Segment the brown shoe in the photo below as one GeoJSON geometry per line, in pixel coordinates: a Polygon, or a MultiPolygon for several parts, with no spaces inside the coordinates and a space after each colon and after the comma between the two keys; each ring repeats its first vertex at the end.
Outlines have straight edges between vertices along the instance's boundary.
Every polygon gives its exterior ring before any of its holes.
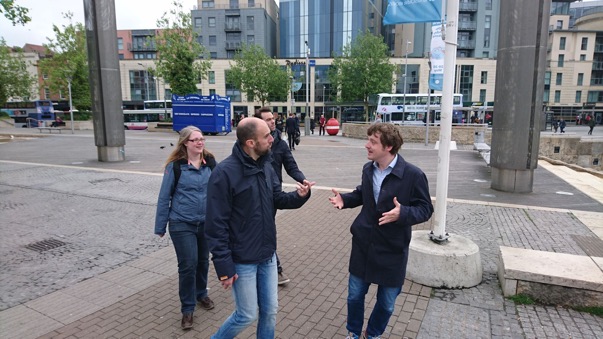
{"type": "Polygon", "coordinates": [[[214,308],[214,302],[207,296],[199,300],[198,301],[202,308],[206,310],[210,310],[214,308]]]}
{"type": "Polygon", "coordinates": [[[184,313],[181,322],[181,326],[183,330],[188,330],[192,328],[193,326],[193,313],[184,313]]]}

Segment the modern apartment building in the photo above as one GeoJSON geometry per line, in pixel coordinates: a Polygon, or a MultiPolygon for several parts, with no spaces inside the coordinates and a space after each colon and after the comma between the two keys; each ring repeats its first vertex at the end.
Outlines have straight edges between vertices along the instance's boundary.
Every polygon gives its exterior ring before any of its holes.
{"type": "Polygon", "coordinates": [[[340,53],[343,47],[353,41],[359,33],[368,31],[374,34],[381,34],[383,11],[385,1],[379,0],[280,0],[280,7],[279,16],[280,28],[279,38],[280,44],[278,58],[305,58],[308,47],[312,58],[328,58],[340,53]]]}
{"type": "Polygon", "coordinates": [[[192,11],[193,26],[198,35],[198,42],[207,48],[212,59],[232,59],[243,44],[253,44],[261,46],[270,57],[277,57],[277,47],[278,7],[274,0],[198,0],[197,9],[192,11]]]}
{"type": "Polygon", "coordinates": [[[570,3],[566,2],[553,2],[549,28],[549,39],[547,51],[547,68],[545,76],[544,103],[556,118],[562,117],[566,120],[574,121],[578,115],[593,114],[599,124],[603,122],[603,1],[570,3]]]}

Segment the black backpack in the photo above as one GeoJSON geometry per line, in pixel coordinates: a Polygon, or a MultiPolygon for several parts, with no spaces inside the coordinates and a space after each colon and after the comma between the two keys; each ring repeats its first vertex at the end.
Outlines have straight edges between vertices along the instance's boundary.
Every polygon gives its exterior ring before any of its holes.
{"type": "MultiPolygon", "coordinates": [[[[173,196],[181,175],[181,165],[185,164],[189,164],[187,159],[180,159],[172,162],[175,179],[174,184],[172,188],[171,195],[173,196]]],[[[205,166],[209,167],[212,172],[216,165],[216,162],[214,157],[208,156],[209,157],[205,158],[206,162],[205,166]]]]}

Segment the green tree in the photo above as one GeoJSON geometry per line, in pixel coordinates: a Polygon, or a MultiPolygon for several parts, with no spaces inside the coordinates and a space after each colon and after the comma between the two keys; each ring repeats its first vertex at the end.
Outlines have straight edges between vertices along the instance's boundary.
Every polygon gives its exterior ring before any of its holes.
{"type": "Polygon", "coordinates": [[[44,86],[48,87],[52,92],[57,93],[60,91],[65,97],[68,92],[68,79],[71,78],[72,101],[74,106],[81,110],[91,110],[91,97],[89,85],[89,75],[87,50],[85,30],[82,23],[72,23],[73,14],[72,12],[63,13],[63,17],[71,22],[67,25],[63,25],[61,28],[53,24],[54,39],[48,38],[49,43],[44,45],[47,49],[49,57],[40,60],[39,66],[40,70],[46,77],[44,80],[44,86]]]}
{"type": "Polygon", "coordinates": [[[281,67],[276,60],[270,58],[260,46],[256,45],[244,45],[241,50],[237,52],[234,58],[234,64],[230,64],[231,67],[227,74],[226,81],[247,94],[249,102],[255,100],[260,101],[262,106],[269,102],[269,98],[286,98],[290,87],[289,75],[286,70],[281,67]]]}
{"type": "Polygon", "coordinates": [[[0,37],[0,107],[3,107],[7,100],[12,97],[26,98],[31,96],[35,89],[36,77],[30,74],[27,70],[27,64],[22,53],[20,52],[16,53],[12,52],[11,48],[7,46],[4,39],[0,37]]]}
{"type": "MultiPolygon", "coordinates": [[[[338,92],[337,101],[339,103],[362,100],[364,105],[364,111],[368,112],[369,95],[377,93],[390,92],[394,82],[393,73],[395,70],[395,65],[391,64],[389,58],[388,47],[383,41],[383,37],[372,35],[369,31],[359,35],[352,44],[345,45],[340,56],[335,56],[331,68],[329,69],[328,76],[334,90],[338,92]]],[[[366,120],[369,118],[367,113],[366,120]]]]}
{"type": "Polygon", "coordinates": [[[31,21],[31,17],[28,16],[29,9],[28,8],[16,5],[14,0],[0,0],[0,13],[4,15],[7,19],[11,21],[14,26],[18,24],[24,25],[30,21],[31,21]]]}
{"type": "Polygon", "coordinates": [[[197,89],[196,85],[202,79],[206,78],[211,65],[206,49],[197,42],[197,33],[193,30],[191,13],[184,12],[182,4],[175,0],[171,10],[163,14],[162,18],[157,21],[157,25],[160,30],[155,41],[149,40],[148,44],[156,43],[158,54],[157,66],[155,71],[157,75],[163,78],[165,82],[170,84],[172,93],[182,95],[196,93],[197,89]],[[196,60],[199,58],[205,58],[205,60],[196,60]]]}

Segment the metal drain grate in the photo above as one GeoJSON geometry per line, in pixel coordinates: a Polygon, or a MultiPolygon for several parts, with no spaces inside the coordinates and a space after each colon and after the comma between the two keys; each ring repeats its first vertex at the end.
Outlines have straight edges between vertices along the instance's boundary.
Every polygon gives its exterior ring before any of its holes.
{"type": "Polygon", "coordinates": [[[26,245],[25,247],[28,249],[39,252],[39,253],[66,245],[67,244],[63,242],[55,239],[46,239],[41,241],[26,245]]]}
{"type": "Polygon", "coordinates": [[[599,257],[603,257],[603,242],[600,238],[591,236],[571,235],[571,237],[576,243],[588,256],[599,257]]]}
{"type": "Polygon", "coordinates": [[[107,178],[105,179],[101,179],[89,181],[92,184],[104,183],[109,182],[124,182],[118,178],[107,178]]]}

